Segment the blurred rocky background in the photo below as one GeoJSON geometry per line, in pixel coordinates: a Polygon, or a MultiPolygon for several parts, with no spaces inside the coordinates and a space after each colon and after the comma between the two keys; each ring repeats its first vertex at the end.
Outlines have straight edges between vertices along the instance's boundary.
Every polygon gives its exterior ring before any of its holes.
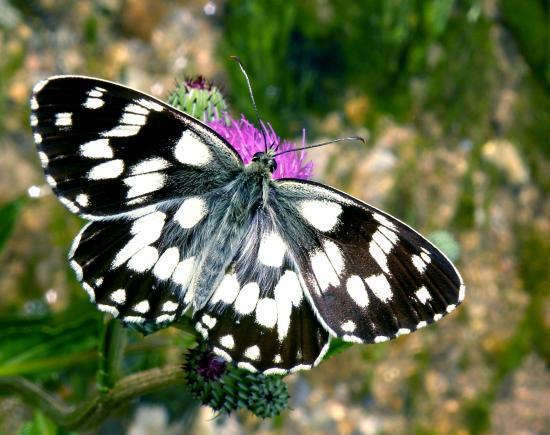
{"type": "MultiPolygon", "coordinates": [[[[101,426],[81,433],[178,434],[238,433],[373,434],[383,433],[454,434],[550,434],[550,333],[550,198],[550,8],[547,0],[369,0],[354,2],[339,0],[202,1],[138,0],[63,1],[59,0],[0,0],[0,376],[24,375],[70,403],[81,403],[94,387],[100,317],[68,268],[65,255],[82,222],[67,212],[46,188],[30,132],[28,99],[34,82],[54,74],[84,74],[113,80],[165,99],[177,80],[200,73],[221,86],[235,115],[244,113],[252,120],[252,109],[241,73],[228,56],[237,54],[248,68],[261,114],[281,136],[299,141],[304,127],[308,144],[350,135],[364,135],[368,144],[350,143],[327,146],[308,153],[315,164],[314,178],[346,191],[392,213],[429,236],[455,260],[468,288],[464,305],[437,324],[387,343],[352,347],[311,371],[287,377],[292,397],[291,409],[275,419],[262,421],[244,412],[217,418],[209,409],[199,407],[182,386],[168,388],[123,405],[101,426]]],[[[130,333],[124,367],[127,373],[178,361],[186,340],[173,328],[144,337],[130,333]]],[[[16,397],[0,392],[0,434],[45,434],[68,433],[16,397]]]]}

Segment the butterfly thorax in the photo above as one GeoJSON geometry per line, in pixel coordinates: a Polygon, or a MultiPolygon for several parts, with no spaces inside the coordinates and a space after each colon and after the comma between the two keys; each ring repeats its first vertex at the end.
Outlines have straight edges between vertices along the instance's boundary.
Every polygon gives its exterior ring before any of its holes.
{"type": "Polygon", "coordinates": [[[271,168],[275,167],[273,159],[262,152],[259,157],[252,160],[236,178],[225,187],[220,201],[226,203],[218,212],[222,215],[216,230],[210,234],[208,246],[203,249],[203,254],[198,263],[198,272],[192,285],[194,294],[193,303],[195,311],[204,307],[223,278],[232,268],[231,260],[234,256],[259,208],[268,206],[268,201],[271,188],[271,168]]]}

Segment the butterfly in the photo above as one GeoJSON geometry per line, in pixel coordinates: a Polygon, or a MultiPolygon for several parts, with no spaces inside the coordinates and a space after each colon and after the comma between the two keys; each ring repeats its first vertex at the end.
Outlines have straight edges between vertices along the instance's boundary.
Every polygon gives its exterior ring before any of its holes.
{"type": "Polygon", "coordinates": [[[271,374],[284,374],[316,366],[323,358],[333,338],[356,343],[379,343],[419,329],[452,312],[465,296],[465,286],[456,268],[436,247],[410,227],[386,213],[327,185],[298,179],[272,179],[277,160],[273,148],[256,154],[248,166],[226,140],[201,122],[149,95],[109,81],[79,76],[54,76],[37,84],[32,92],[30,121],[47,182],[68,210],[90,221],[76,236],[69,252],[70,265],[95,306],[128,324],[166,325],[189,312],[199,333],[207,340],[215,354],[245,369],[271,374]]]}

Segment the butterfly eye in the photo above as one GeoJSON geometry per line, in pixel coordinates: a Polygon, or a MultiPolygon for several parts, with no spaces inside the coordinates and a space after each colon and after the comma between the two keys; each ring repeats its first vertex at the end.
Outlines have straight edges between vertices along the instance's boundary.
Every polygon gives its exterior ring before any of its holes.
{"type": "Polygon", "coordinates": [[[256,161],[260,160],[260,156],[261,157],[263,153],[262,152],[258,152],[254,154],[252,158],[252,161],[256,161]]]}
{"type": "Polygon", "coordinates": [[[277,163],[274,158],[269,161],[269,166],[268,166],[271,173],[273,173],[277,168],[277,163]]]}

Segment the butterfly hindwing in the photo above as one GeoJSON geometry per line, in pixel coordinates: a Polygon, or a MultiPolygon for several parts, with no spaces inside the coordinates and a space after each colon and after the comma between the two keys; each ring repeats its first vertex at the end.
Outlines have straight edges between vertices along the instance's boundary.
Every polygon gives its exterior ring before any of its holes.
{"type": "Polygon", "coordinates": [[[124,217],[113,220],[94,221],[85,226],[75,239],[69,255],[70,264],[91,299],[100,310],[110,313],[126,322],[141,323],[156,323],[172,321],[193,303],[193,294],[189,290],[191,282],[197,273],[201,255],[204,254],[206,242],[214,231],[220,227],[221,216],[212,213],[211,204],[216,203],[225,208],[227,198],[217,191],[201,196],[195,196],[160,204],[151,209],[139,209],[144,215],[137,217],[124,217]]]}
{"type": "Polygon", "coordinates": [[[212,296],[207,306],[197,314],[197,328],[211,344],[215,353],[250,370],[258,370],[268,374],[279,374],[309,368],[318,363],[328,348],[328,332],[320,325],[304,295],[305,288],[298,269],[292,258],[268,208],[260,208],[256,212],[237,252],[221,283],[212,296]]]}
{"type": "Polygon", "coordinates": [[[71,211],[91,220],[106,219],[172,198],[201,194],[227,183],[242,166],[242,161],[234,149],[213,131],[199,121],[146,94],[111,82],[79,76],[60,76],[50,78],[36,85],[31,100],[31,122],[41,161],[47,180],[64,205],[71,211]]]}
{"type": "Polygon", "coordinates": [[[464,298],[464,286],[458,273],[450,261],[432,244],[405,224],[375,208],[338,191],[316,183],[299,180],[280,180],[275,183],[279,204],[286,204],[286,220],[282,225],[292,252],[306,283],[308,298],[319,319],[333,335],[348,341],[366,343],[381,342],[426,326],[452,311],[464,298]],[[299,239],[292,234],[302,234],[299,239]]]}

